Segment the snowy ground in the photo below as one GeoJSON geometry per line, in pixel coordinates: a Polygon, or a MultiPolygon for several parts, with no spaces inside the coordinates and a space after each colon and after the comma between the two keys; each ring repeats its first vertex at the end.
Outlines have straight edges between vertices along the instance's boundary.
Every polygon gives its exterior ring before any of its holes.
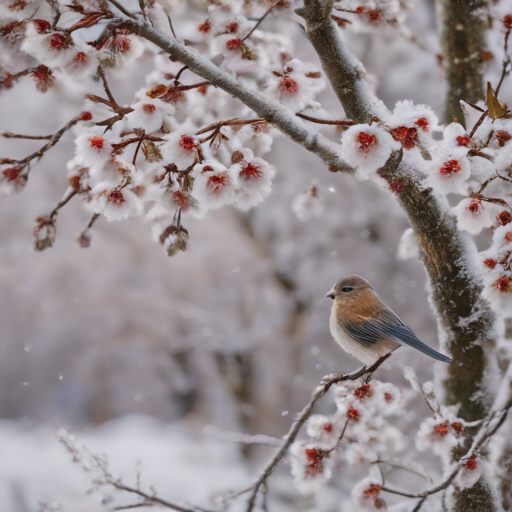
{"type": "MultiPolygon", "coordinates": [[[[77,441],[87,446],[91,452],[107,456],[112,474],[121,477],[126,484],[135,485],[137,461],[142,461],[142,487],[148,490],[151,484],[161,497],[209,506],[213,496],[231,490],[240,489],[250,481],[237,446],[203,438],[200,430],[189,424],[166,425],[156,420],[141,416],[129,416],[109,423],[100,427],[75,433],[77,441]]],[[[96,492],[86,495],[88,483],[87,478],[79,466],[73,463],[70,455],[55,438],[55,429],[48,425],[33,428],[25,427],[16,422],[2,421],[0,427],[0,511],[5,512],[37,512],[40,501],[52,506],[58,502],[63,512],[95,512],[106,509],[101,505],[102,496],[96,492]]],[[[135,503],[137,499],[127,496],[116,496],[117,503],[135,503]]]]}

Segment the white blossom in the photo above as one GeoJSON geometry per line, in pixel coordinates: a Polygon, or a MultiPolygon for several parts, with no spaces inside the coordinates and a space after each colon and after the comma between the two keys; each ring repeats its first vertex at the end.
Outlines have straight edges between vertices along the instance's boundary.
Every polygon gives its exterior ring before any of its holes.
{"type": "Polygon", "coordinates": [[[198,154],[197,152],[198,142],[197,138],[187,130],[184,130],[179,128],[164,138],[168,141],[160,145],[160,150],[166,162],[175,164],[179,170],[185,170],[194,164],[197,158],[198,154]]]}
{"type": "Polygon", "coordinates": [[[400,149],[400,143],[394,140],[392,136],[375,123],[371,125],[364,124],[351,126],[342,136],[341,141],[341,157],[350,165],[356,168],[355,177],[360,180],[365,180],[369,178],[381,167],[386,163],[392,151],[400,149]]]}
{"type": "Polygon", "coordinates": [[[131,34],[127,34],[120,32],[109,38],[106,45],[101,48],[101,51],[111,64],[117,67],[125,67],[129,65],[134,61],[141,56],[144,51],[144,44],[138,36],[131,34]]]}
{"type": "Polygon", "coordinates": [[[96,71],[98,64],[98,59],[96,53],[88,47],[73,47],[73,54],[69,60],[67,60],[62,69],[67,73],[77,78],[84,78],[91,75],[96,71]]]}
{"type": "Polygon", "coordinates": [[[21,167],[14,165],[10,165],[8,166],[3,166],[0,170],[0,193],[3,195],[9,195],[13,193],[17,192],[25,186],[27,179],[26,174],[21,167]]]}
{"type": "Polygon", "coordinates": [[[236,186],[232,175],[227,168],[218,161],[211,160],[207,160],[202,163],[195,165],[192,174],[195,179],[192,194],[199,202],[201,206],[207,209],[217,209],[225,205],[233,203],[235,199],[236,190],[236,186]]]}
{"type": "Polygon", "coordinates": [[[410,100],[406,100],[397,102],[390,118],[386,122],[387,125],[394,128],[405,127],[416,130],[416,136],[423,142],[430,142],[432,132],[439,130],[438,121],[437,117],[429,106],[421,104],[415,104],[410,100]]]}
{"type": "Polygon", "coordinates": [[[317,414],[310,417],[307,423],[307,434],[311,437],[320,442],[325,444],[327,447],[331,447],[335,445],[341,432],[340,425],[336,418],[317,414]]]}
{"type": "Polygon", "coordinates": [[[294,442],[290,448],[290,460],[291,472],[294,478],[295,485],[299,491],[305,494],[310,494],[320,491],[331,477],[331,458],[325,456],[325,450],[317,445],[300,442],[294,442]]]}
{"type": "Polygon", "coordinates": [[[69,34],[57,32],[50,32],[44,31],[41,33],[36,23],[28,23],[26,30],[26,36],[22,45],[22,49],[42,63],[50,67],[60,66],[64,66],[74,59],[76,55],[73,39],[69,34]]]}
{"type": "Polygon", "coordinates": [[[487,299],[495,311],[502,313],[507,318],[512,317],[512,271],[499,268],[501,267],[497,267],[483,276],[485,285],[482,293],[483,297],[487,299]]]}
{"type": "Polygon", "coordinates": [[[223,56],[222,66],[229,71],[233,71],[237,73],[246,73],[254,70],[258,66],[255,55],[248,41],[242,41],[241,37],[234,34],[223,34],[213,39],[211,45],[212,57],[219,55],[223,56]]]}
{"type": "Polygon", "coordinates": [[[96,127],[83,131],[75,140],[77,161],[86,166],[104,166],[112,157],[112,153],[113,149],[111,141],[109,139],[110,135],[104,133],[104,129],[100,127],[96,127]]]}
{"type": "Polygon", "coordinates": [[[445,128],[443,132],[443,141],[446,146],[452,148],[460,147],[461,146],[465,147],[470,144],[470,140],[467,133],[465,128],[461,124],[457,123],[449,123],[445,128]]]}
{"type": "Polygon", "coordinates": [[[269,94],[275,97],[282,104],[294,112],[299,112],[309,107],[317,107],[320,105],[314,100],[314,96],[323,89],[323,80],[319,79],[320,73],[317,71],[313,71],[307,67],[298,59],[293,59],[286,64],[283,68],[284,72],[277,75],[273,74],[269,77],[267,86],[269,94]]]}
{"type": "Polygon", "coordinates": [[[86,206],[95,213],[99,213],[104,215],[108,221],[124,220],[133,215],[141,215],[143,210],[142,203],[135,193],[127,188],[116,188],[112,189],[108,183],[101,183],[90,191],[90,200],[86,206]]]}
{"type": "Polygon", "coordinates": [[[473,235],[479,234],[482,229],[491,227],[495,222],[495,217],[498,212],[496,206],[491,203],[486,202],[470,197],[462,200],[453,210],[457,218],[459,228],[473,235]]]}
{"type": "Polygon", "coordinates": [[[461,148],[454,148],[449,151],[440,151],[440,155],[435,155],[432,162],[430,173],[424,182],[426,186],[433,188],[435,192],[441,195],[445,195],[450,192],[454,193],[465,194],[468,188],[466,181],[470,178],[470,165],[467,156],[467,148],[459,147],[461,148]]]}
{"type": "Polygon", "coordinates": [[[165,115],[173,115],[175,111],[174,106],[159,99],[158,98],[154,99],[147,97],[132,105],[133,111],[126,116],[126,121],[131,129],[139,128],[143,129],[148,133],[159,131],[162,126],[165,115]]]}
{"type": "Polygon", "coordinates": [[[230,172],[234,177],[237,190],[235,205],[244,210],[246,210],[264,200],[271,192],[272,186],[272,182],[275,172],[275,168],[267,162],[260,158],[254,157],[251,150],[245,150],[242,152],[238,152],[238,158],[242,158],[239,162],[231,166],[230,172]]]}
{"type": "Polygon", "coordinates": [[[462,431],[456,429],[449,421],[442,418],[426,418],[421,424],[416,439],[416,447],[421,452],[430,451],[436,455],[446,460],[450,458],[452,449],[456,446],[460,445],[463,441],[462,431]]]}
{"type": "Polygon", "coordinates": [[[381,512],[387,508],[385,500],[381,497],[380,493],[383,483],[373,468],[369,475],[354,486],[351,495],[354,502],[358,508],[358,510],[367,512],[376,511],[381,512]]]}
{"type": "Polygon", "coordinates": [[[464,459],[458,464],[462,467],[461,468],[454,481],[454,484],[461,489],[472,487],[481,477],[483,473],[485,465],[485,462],[480,458],[476,458],[464,459]]]}

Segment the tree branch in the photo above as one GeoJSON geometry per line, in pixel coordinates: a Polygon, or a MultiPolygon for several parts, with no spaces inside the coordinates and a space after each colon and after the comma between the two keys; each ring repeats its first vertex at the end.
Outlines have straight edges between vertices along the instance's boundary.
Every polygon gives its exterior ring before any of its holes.
{"type": "MultiPolygon", "coordinates": [[[[0,164],[14,164],[21,167],[24,167],[36,158],[39,159],[49,150],[56,144],[57,144],[63,135],[82,119],[82,113],[80,115],[72,119],[67,123],[59,130],[54,134],[51,137],[48,143],[43,146],[38,150],[30,155],[20,160],[16,160],[8,158],[0,159],[0,164]]],[[[45,135],[44,139],[48,138],[45,135]]]]}
{"type": "MultiPolygon", "coordinates": [[[[455,362],[448,367],[448,377],[445,382],[447,403],[461,403],[459,415],[469,422],[486,417],[493,393],[485,387],[487,370],[494,367],[495,352],[489,349],[493,344],[493,327],[495,318],[487,302],[481,298],[482,283],[477,266],[476,249],[469,235],[458,229],[456,220],[446,205],[438,200],[431,189],[424,189],[422,172],[403,162],[401,152],[395,152],[379,172],[380,176],[390,183],[400,182],[404,186],[395,195],[408,216],[423,253],[423,261],[430,277],[432,296],[448,348],[455,362]]],[[[210,82],[243,102],[261,117],[266,119],[291,139],[335,166],[347,171],[347,167],[337,156],[338,146],[318,134],[311,135],[290,111],[258,91],[249,90],[233,77],[221,71],[212,63],[192,49],[165,37],[143,22],[123,19],[122,23],[136,33],[152,42],[210,82]]],[[[369,121],[372,117],[382,115],[384,105],[371,92],[363,77],[364,70],[341,40],[329,17],[332,1],[305,0],[306,6],[298,13],[306,17],[307,31],[318,52],[326,73],[339,97],[348,116],[358,123],[369,121]]],[[[492,501],[491,492],[482,493],[482,498],[492,501]]]]}
{"type": "Polygon", "coordinates": [[[365,70],[361,63],[354,57],[340,37],[338,28],[331,18],[333,0],[304,0],[304,7],[296,10],[297,14],[305,19],[307,36],[319,56],[323,68],[330,82],[348,117],[358,123],[365,123],[370,121],[372,116],[377,115],[376,104],[381,102],[375,98],[364,78],[365,70]]]}
{"type": "MultiPolygon", "coordinates": [[[[402,161],[400,152],[395,152],[379,172],[380,176],[390,183],[401,183],[400,192],[395,192],[398,201],[406,213],[422,250],[422,259],[430,278],[432,297],[447,346],[455,361],[448,368],[448,375],[445,383],[447,403],[460,404],[459,414],[468,422],[486,417],[492,400],[492,390],[486,388],[487,372],[495,367],[494,330],[495,317],[488,303],[481,296],[483,284],[477,264],[476,248],[470,236],[458,229],[456,220],[448,207],[437,198],[430,189],[424,190],[423,173],[402,161]]],[[[297,12],[305,19],[308,35],[320,58],[322,65],[348,116],[360,123],[381,115],[383,105],[372,93],[362,77],[363,68],[347,49],[330,18],[331,0],[304,0],[305,6],[297,12]]],[[[480,481],[475,489],[490,508],[484,510],[494,511],[492,492],[482,488],[484,484],[480,481]]],[[[479,5],[482,0],[469,3],[459,0],[458,4],[479,5]]],[[[469,489],[462,492],[473,492],[469,489]]]]}
{"type": "Polygon", "coordinates": [[[487,443],[503,424],[507,416],[509,411],[512,407],[512,401],[510,401],[503,410],[494,412],[489,415],[477,434],[470,449],[466,453],[459,461],[456,467],[442,483],[428,490],[421,493],[411,493],[397,489],[389,488],[384,486],[381,490],[387,492],[398,495],[411,498],[425,498],[448,488],[462,469],[462,461],[474,458],[478,456],[487,443]],[[494,425],[492,421],[498,418],[494,425]]]}
{"type": "Polygon", "coordinates": [[[352,172],[351,168],[340,158],[338,145],[330,141],[320,133],[311,133],[301,121],[297,120],[295,114],[275,100],[258,91],[248,89],[238,80],[231,75],[221,70],[210,61],[191,48],[166,37],[142,21],[131,19],[123,19],[121,23],[130,28],[133,32],[150,41],[173,57],[189,67],[193,72],[207,80],[214,86],[220,88],[232,96],[240,100],[259,116],[265,119],[292,140],[318,156],[341,171],[352,172]]]}
{"type": "Polygon", "coordinates": [[[185,505],[160,498],[158,496],[144,492],[139,489],[124,484],[107,476],[106,482],[117,489],[135,494],[145,499],[145,506],[152,504],[156,504],[174,510],[181,512],[211,512],[206,509],[185,505]]]}
{"type": "Polygon", "coordinates": [[[284,444],[264,469],[259,478],[252,488],[252,492],[248,503],[247,512],[252,512],[255,502],[259,489],[273,472],[281,460],[286,454],[289,448],[296,438],[302,427],[310,415],[315,405],[328,391],[333,385],[343,381],[349,381],[356,380],[364,376],[373,374],[380,366],[385,361],[390,357],[390,353],[378,359],[370,368],[363,367],[356,371],[348,374],[341,374],[331,375],[325,378],[316,389],[310,401],[299,414],[292,425],[288,433],[284,438],[284,444]]]}

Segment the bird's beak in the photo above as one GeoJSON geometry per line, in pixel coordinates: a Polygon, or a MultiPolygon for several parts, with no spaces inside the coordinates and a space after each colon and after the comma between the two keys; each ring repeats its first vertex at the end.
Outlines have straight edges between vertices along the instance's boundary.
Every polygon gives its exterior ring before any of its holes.
{"type": "Polygon", "coordinates": [[[326,295],[326,297],[330,298],[334,300],[335,296],[334,291],[334,289],[331,289],[326,295]]]}

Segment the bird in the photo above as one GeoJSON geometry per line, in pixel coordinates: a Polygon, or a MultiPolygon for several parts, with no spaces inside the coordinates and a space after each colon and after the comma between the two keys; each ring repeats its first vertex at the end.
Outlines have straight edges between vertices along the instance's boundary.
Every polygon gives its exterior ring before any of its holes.
{"type": "Polygon", "coordinates": [[[330,317],[330,331],[336,342],[347,352],[365,365],[373,365],[382,357],[394,351],[404,344],[410,346],[435,359],[448,363],[453,362],[450,358],[436,351],[418,339],[414,332],[378,297],[374,289],[367,280],[357,275],[353,274],[341,278],[337,283],[325,296],[334,300],[330,317]]]}

